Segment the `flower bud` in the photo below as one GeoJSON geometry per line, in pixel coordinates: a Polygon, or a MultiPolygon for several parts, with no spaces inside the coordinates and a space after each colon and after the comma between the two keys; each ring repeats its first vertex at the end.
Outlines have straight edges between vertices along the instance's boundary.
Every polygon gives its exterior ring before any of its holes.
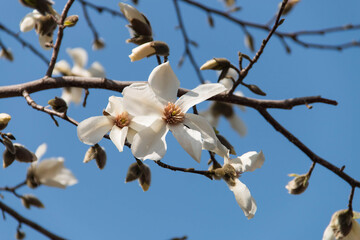
{"type": "Polygon", "coordinates": [[[36,188],[41,185],[40,180],[36,176],[35,172],[35,168],[31,166],[30,166],[27,172],[26,180],[26,184],[27,184],[29,188],[36,188]]]}
{"type": "Polygon", "coordinates": [[[20,0],[20,4],[21,2],[24,6],[36,9],[43,15],[46,15],[47,13],[52,14],[54,13],[54,11],[51,5],[55,2],[52,1],[50,0],[20,0]]]}
{"type": "Polygon", "coordinates": [[[125,183],[133,181],[139,178],[142,173],[142,172],[138,163],[136,162],[135,162],[131,164],[128,169],[125,181],[125,183]]]}
{"type": "Polygon", "coordinates": [[[14,59],[13,55],[10,49],[6,49],[2,48],[0,52],[0,58],[3,58],[8,60],[12,62],[14,59]]]}
{"type": "MultiPolygon", "coordinates": [[[[293,9],[296,4],[300,2],[300,0],[289,0],[285,6],[283,11],[282,14],[282,15],[286,15],[293,9]]],[[[279,3],[279,8],[281,7],[282,3],[279,3]]]]}
{"type": "Polygon", "coordinates": [[[35,196],[30,194],[25,194],[27,195],[23,195],[21,199],[23,205],[28,209],[32,206],[39,208],[44,208],[44,206],[42,202],[36,197],[35,196]]]}
{"type": "Polygon", "coordinates": [[[209,60],[200,67],[200,70],[209,70],[207,69],[216,70],[222,70],[230,67],[231,65],[231,63],[225,58],[214,58],[210,60],[209,60]]]}
{"type": "Polygon", "coordinates": [[[360,238],[360,227],[359,223],[355,220],[353,219],[354,217],[354,213],[347,209],[345,210],[340,210],[334,213],[332,216],[331,220],[324,233],[323,240],[337,239],[356,240],[360,238]]]}
{"type": "Polygon", "coordinates": [[[68,107],[66,102],[61,98],[57,97],[55,97],[55,98],[48,101],[48,103],[53,109],[54,110],[58,112],[66,112],[68,107]]]}
{"type": "MultiPolygon", "coordinates": [[[[216,180],[221,180],[224,174],[222,174],[222,171],[224,170],[219,170],[217,169],[222,169],[222,167],[217,161],[213,161],[213,163],[208,169],[208,171],[214,171],[213,179],[214,178],[216,180]]],[[[211,160],[212,159],[208,160],[211,161],[211,160]]]]}
{"type": "Polygon", "coordinates": [[[3,168],[7,168],[9,166],[14,162],[15,158],[15,154],[11,153],[8,149],[5,149],[4,153],[3,151],[3,168]]]}
{"type": "Polygon", "coordinates": [[[7,149],[13,154],[15,154],[15,148],[11,140],[5,136],[3,136],[2,144],[3,143],[5,145],[6,149],[7,149]]]}
{"type": "Polygon", "coordinates": [[[223,179],[231,186],[235,186],[235,179],[238,177],[235,169],[232,165],[228,164],[226,164],[223,166],[224,174],[223,179]]]}
{"type": "Polygon", "coordinates": [[[51,15],[46,15],[48,16],[42,16],[39,18],[37,20],[35,24],[35,30],[39,35],[48,36],[52,35],[57,26],[57,24],[56,22],[51,15]]]}
{"type": "Polygon", "coordinates": [[[11,119],[11,116],[8,114],[4,113],[0,113],[0,130],[1,130],[5,129],[11,119]]]}
{"type": "Polygon", "coordinates": [[[24,232],[19,229],[18,229],[16,233],[15,238],[16,240],[20,240],[25,239],[26,235],[25,232],[24,232]]]}
{"type": "Polygon", "coordinates": [[[67,17],[64,22],[64,26],[68,27],[72,27],[75,26],[79,18],[79,16],[77,15],[72,15],[68,17],[67,17]]]}
{"type": "Polygon", "coordinates": [[[96,38],[98,39],[95,39],[92,45],[92,49],[95,50],[99,50],[104,48],[105,47],[105,43],[103,39],[99,38],[96,38]]]}
{"type": "Polygon", "coordinates": [[[96,153],[95,149],[92,145],[87,151],[85,154],[83,161],[83,163],[87,163],[94,159],[95,159],[96,153]]]}
{"type": "Polygon", "coordinates": [[[251,85],[247,85],[248,89],[252,91],[254,93],[262,96],[266,96],[266,93],[261,90],[257,85],[249,84],[251,85]]]}
{"type": "Polygon", "coordinates": [[[245,45],[245,46],[249,48],[251,52],[254,52],[255,50],[254,41],[253,37],[249,34],[247,33],[245,36],[245,41],[244,39],[245,45]]]}
{"type": "Polygon", "coordinates": [[[293,194],[295,195],[303,193],[307,188],[309,184],[309,179],[308,174],[299,175],[297,174],[289,174],[288,176],[292,177],[296,177],[288,183],[285,187],[289,192],[289,194],[293,194]]]}
{"type": "Polygon", "coordinates": [[[89,148],[86,153],[83,162],[86,163],[87,163],[95,158],[98,168],[102,170],[105,167],[107,158],[105,150],[100,145],[96,144],[95,145],[89,148]]]}
{"type": "Polygon", "coordinates": [[[14,144],[15,150],[15,159],[20,162],[33,162],[37,160],[37,159],[36,155],[27,149],[22,145],[17,143],[14,144]]]}
{"type": "Polygon", "coordinates": [[[150,169],[147,165],[143,164],[140,166],[142,173],[138,180],[139,180],[139,183],[143,190],[143,191],[147,191],[149,189],[151,182],[151,173],[150,169]]]}
{"type": "Polygon", "coordinates": [[[145,57],[149,57],[156,54],[156,55],[163,56],[168,56],[169,54],[169,49],[168,45],[164,42],[158,41],[153,41],[141,45],[137,47],[132,50],[132,54],[128,56],[131,60],[131,62],[140,60],[144,58],[145,57]]]}

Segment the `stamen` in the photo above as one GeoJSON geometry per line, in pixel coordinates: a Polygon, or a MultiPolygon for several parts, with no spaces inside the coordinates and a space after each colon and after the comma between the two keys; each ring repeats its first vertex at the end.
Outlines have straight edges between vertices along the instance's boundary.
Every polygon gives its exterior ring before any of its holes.
{"type": "Polygon", "coordinates": [[[173,103],[169,102],[167,106],[164,108],[163,115],[163,120],[167,122],[169,124],[176,124],[180,123],[184,121],[185,115],[181,110],[180,107],[177,106],[173,103]]]}
{"type": "Polygon", "coordinates": [[[130,121],[129,116],[127,112],[122,112],[122,113],[118,115],[115,117],[115,121],[114,121],[116,126],[119,126],[117,127],[122,128],[129,125],[130,123],[130,121]]]}

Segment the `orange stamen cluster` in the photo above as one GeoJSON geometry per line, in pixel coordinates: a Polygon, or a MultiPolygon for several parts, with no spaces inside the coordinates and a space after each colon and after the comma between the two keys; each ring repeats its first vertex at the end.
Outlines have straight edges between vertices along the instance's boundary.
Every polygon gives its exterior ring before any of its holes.
{"type": "Polygon", "coordinates": [[[180,108],[173,103],[169,102],[167,106],[164,108],[163,115],[163,120],[167,122],[169,124],[177,124],[183,122],[185,118],[185,114],[182,112],[180,108]]]}
{"type": "Polygon", "coordinates": [[[129,125],[130,123],[130,121],[129,116],[127,112],[122,112],[122,113],[116,116],[114,121],[116,126],[120,128],[122,128],[129,125]]]}

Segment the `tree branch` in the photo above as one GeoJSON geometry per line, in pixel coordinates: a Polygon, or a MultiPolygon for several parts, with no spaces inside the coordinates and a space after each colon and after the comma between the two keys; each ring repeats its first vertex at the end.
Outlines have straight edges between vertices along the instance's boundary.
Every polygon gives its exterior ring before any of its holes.
{"type": "Polygon", "coordinates": [[[213,173],[210,171],[206,171],[196,170],[193,168],[183,168],[171,166],[162,162],[159,159],[158,161],[154,161],[157,165],[164,168],[169,169],[173,171],[177,171],[193,173],[203,175],[207,177],[212,180],[213,173]]]}

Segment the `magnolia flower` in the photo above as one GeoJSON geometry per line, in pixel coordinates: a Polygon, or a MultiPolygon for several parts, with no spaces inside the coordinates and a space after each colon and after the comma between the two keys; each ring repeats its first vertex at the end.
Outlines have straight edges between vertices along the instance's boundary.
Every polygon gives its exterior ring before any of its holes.
{"type": "Polygon", "coordinates": [[[131,143],[136,132],[142,128],[142,124],[137,124],[137,122],[143,122],[142,118],[135,118],[126,111],[124,107],[123,98],[119,97],[111,96],[109,98],[109,102],[104,112],[104,116],[99,116],[91,117],[79,123],[77,129],[77,133],[80,140],[84,143],[89,145],[93,145],[97,143],[102,139],[104,135],[110,131],[109,137],[121,153],[123,151],[123,147],[126,139],[131,143]]]}
{"type": "Polygon", "coordinates": [[[264,155],[261,150],[259,153],[254,151],[250,151],[237,158],[231,159],[228,156],[224,158],[224,166],[221,168],[215,170],[215,176],[222,177],[226,182],[230,189],[234,193],[236,201],[243,211],[246,217],[249,219],[253,218],[255,213],[257,209],[256,203],[246,185],[244,184],[238,179],[240,175],[245,172],[251,172],[263,165],[265,159],[264,155]]]}
{"type": "Polygon", "coordinates": [[[26,181],[28,186],[32,188],[38,187],[41,184],[53,187],[64,188],[75,184],[78,182],[77,180],[70,170],[64,167],[64,160],[62,157],[45,159],[39,163],[39,159],[43,156],[47,149],[47,145],[45,144],[40,145],[36,151],[35,154],[38,160],[38,161],[32,163],[27,172],[27,179],[26,181]]]}
{"type": "MultiPolygon", "coordinates": [[[[88,60],[88,56],[86,51],[82,48],[74,48],[72,49],[68,48],[67,52],[73,60],[73,67],[71,68],[68,62],[64,60],[62,60],[56,63],[54,69],[53,74],[57,75],[61,74],[65,76],[93,77],[105,77],[105,72],[103,66],[99,62],[95,62],[87,69],[85,69],[88,60]]],[[[80,103],[82,98],[82,88],[70,87],[72,88],[64,88],[61,98],[64,99],[68,106],[72,102],[76,103],[80,103]]]]}
{"type": "MultiPolygon", "coordinates": [[[[38,10],[32,10],[34,11],[28,14],[21,20],[20,25],[20,31],[23,32],[27,32],[33,29],[35,29],[37,33],[39,36],[39,42],[42,48],[46,50],[50,50],[51,48],[48,44],[52,44],[53,40],[53,33],[57,26],[57,23],[54,21],[53,16],[49,15],[44,16],[37,11],[38,10]]],[[[56,18],[60,18],[60,15],[54,11],[54,15],[56,18]]]]}
{"type": "Polygon", "coordinates": [[[356,219],[360,218],[360,213],[358,212],[351,212],[348,210],[339,210],[333,214],[331,220],[329,224],[325,230],[323,236],[323,240],[359,240],[360,238],[360,224],[354,219],[356,219]]]}
{"type": "Polygon", "coordinates": [[[138,132],[134,137],[131,149],[134,156],[140,159],[160,160],[165,154],[167,149],[165,138],[169,129],[180,144],[196,161],[200,162],[202,148],[210,150],[217,148],[217,140],[214,130],[206,120],[202,117],[194,114],[186,113],[193,106],[209,98],[226,90],[222,84],[205,84],[201,85],[177,99],[177,94],[180,83],[170,66],[169,61],[156,67],[149,76],[148,83],[135,83],[127,87],[123,90],[124,100],[124,105],[130,115],[135,116],[143,116],[143,124],[150,126],[138,132]]]}

